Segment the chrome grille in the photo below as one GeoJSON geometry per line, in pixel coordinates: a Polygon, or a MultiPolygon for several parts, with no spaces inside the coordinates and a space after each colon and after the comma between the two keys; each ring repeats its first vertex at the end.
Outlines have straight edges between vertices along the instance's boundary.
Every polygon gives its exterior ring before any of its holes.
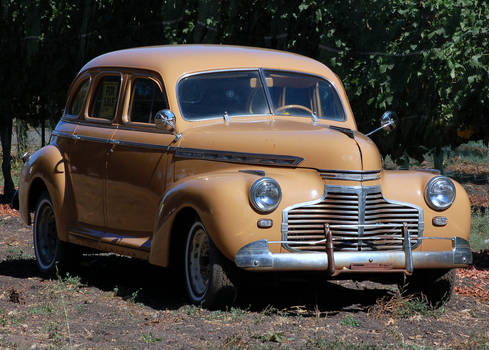
{"type": "Polygon", "coordinates": [[[375,250],[402,250],[402,225],[406,223],[411,236],[411,243],[412,247],[416,246],[423,229],[422,209],[410,204],[386,200],[382,195],[379,186],[363,187],[326,186],[325,196],[320,200],[312,203],[299,204],[284,211],[283,239],[285,247],[290,250],[311,251],[325,251],[325,224],[330,224],[335,251],[348,250],[360,250],[364,251],[375,250]]]}

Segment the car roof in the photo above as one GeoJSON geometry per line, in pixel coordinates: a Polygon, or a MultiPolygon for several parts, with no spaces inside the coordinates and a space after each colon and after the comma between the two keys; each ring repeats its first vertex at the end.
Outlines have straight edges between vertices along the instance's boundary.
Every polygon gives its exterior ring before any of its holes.
{"type": "Polygon", "coordinates": [[[297,71],[324,76],[331,79],[334,74],[326,66],[319,62],[310,58],[296,54],[277,50],[238,46],[220,45],[170,45],[168,46],[155,46],[126,49],[112,52],[96,57],[86,64],[80,72],[90,69],[106,67],[123,67],[150,70],[160,73],[165,80],[169,78],[177,79],[184,75],[196,72],[212,70],[250,68],[262,68],[297,71]]]}

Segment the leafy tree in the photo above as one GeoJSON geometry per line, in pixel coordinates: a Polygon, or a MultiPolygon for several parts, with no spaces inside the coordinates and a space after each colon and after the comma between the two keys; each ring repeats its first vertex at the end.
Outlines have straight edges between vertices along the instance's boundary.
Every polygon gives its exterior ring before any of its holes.
{"type": "Polygon", "coordinates": [[[439,154],[442,146],[449,145],[455,146],[464,140],[459,134],[489,141],[489,126],[486,116],[489,111],[489,3],[483,0],[344,0],[340,1],[312,0],[279,1],[275,0],[216,0],[142,1],[126,0],[79,0],[68,2],[60,0],[0,0],[0,42],[2,50],[0,57],[0,70],[5,88],[0,90],[0,133],[2,140],[5,192],[8,196],[14,190],[10,175],[10,159],[11,119],[20,117],[34,125],[47,121],[53,128],[62,113],[69,84],[81,67],[93,57],[113,50],[146,45],[197,43],[233,44],[274,48],[296,52],[318,59],[334,70],[343,80],[361,131],[368,131],[377,126],[379,116],[387,109],[396,110],[400,116],[400,127],[389,136],[379,133],[373,136],[384,154],[390,153],[395,159],[401,159],[407,155],[419,158],[429,150],[439,154]]]}

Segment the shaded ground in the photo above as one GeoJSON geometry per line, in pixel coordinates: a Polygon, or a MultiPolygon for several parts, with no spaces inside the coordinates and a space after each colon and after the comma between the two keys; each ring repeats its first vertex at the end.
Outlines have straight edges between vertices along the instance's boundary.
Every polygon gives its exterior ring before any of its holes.
{"type": "MultiPolygon", "coordinates": [[[[449,305],[439,310],[430,310],[425,304],[396,297],[396,288],[392,285],[385,286],[373,283],[335,282],[318,284],[285,282],[278,284],[273,283],[273,278],[255,280],[247,286],[246,296],[241,298],[236,306],[226,311],[210,311],[188,305],[181,290],[176,287],[168,272],[134,259],[108,254],[84,256],[78,268],[53,280],[44,280],[38,275],[34,261],[30,227],[25,227],[17,216],[0,215],[0,348],[148,349],[152,348],[179,349],[265,349],[272,348],[295,349],[364,349],[387,348],[413,349],[426,348],[472,348],[489,349],[489,300],[481,296],[463,295],[465,289],[473,290],[478,285],[488,293],[488,287],[470,276],[470,270],[463,273],[458,285],[462,295],[457,294],[449,305]]],[[[477,276],[489,271],[488,255],[479,254],[477,276]]]]}

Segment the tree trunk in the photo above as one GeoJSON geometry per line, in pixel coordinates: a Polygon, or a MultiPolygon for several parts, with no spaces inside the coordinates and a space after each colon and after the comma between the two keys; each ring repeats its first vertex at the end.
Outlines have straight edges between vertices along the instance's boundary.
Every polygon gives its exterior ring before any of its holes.
{"type": "Polygon", "coordinates": [[[43,114],[41,121],[41,147],[44,147],[45,145],[45,119],[43,114]]]}
{"type": "Polygon", "coordinates": [[[0,137],[3,154],[2,167],[2,171],[4,179],[4,200],[10,201],[15,190],[11,175],[11,150],[12,128],[12,120],[13,119],[9,118],[4,121],[0,127],[0,137]]]}
{"type": "Polygon", "coordinates": [[[444,151],[441,149],[439,150],[435,150],[435,152],[433,154],[434,164],[434,168],[440,170],[440,171],[443,175],[444,171],[443,166],[444,155],[444,151]]]}

